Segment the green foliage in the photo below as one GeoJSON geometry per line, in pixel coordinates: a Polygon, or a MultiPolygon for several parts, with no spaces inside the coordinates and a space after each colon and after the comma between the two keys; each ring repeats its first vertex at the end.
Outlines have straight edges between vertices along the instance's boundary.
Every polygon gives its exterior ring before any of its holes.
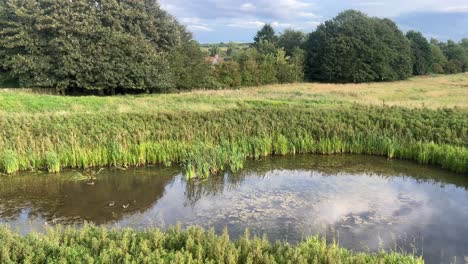
{"type": "Polygon", "coordinates": [[[256,43],[255,47],[260,54],[263,55],[273,55],[276,53],[277,49],[276,45],[272,42],[265,40],[261,40],[257,43],[256,43]]]}
{"type": "Polygon", "coordinates": [[[437,42],[435,44],[431,39],[431,45],[430,43],[432,56],[433,59],[432,72],[437,74],[441,74],[445,73],[444,67],[447,63],[448,61],[437,42]]]}
{"type": "Polygon", "coordinates": [[[390,107],[375,107],[334,105],[293,105],[269,104],[265,101],[252,101],[251,105],[230,110],[185,112],[186,103],[180,110],[170,113],[134,111],[130,113],[100,112],[96,113],[72,113],[62,114],[44,113],[36,115],[6,114],[0,116],[0,169],[7,174],[21,170],[46,169],[54,173],[64,168],[80,168],[114,166],[139,166],[147,164],[181,164],[190,177],[203,177],[220,171],[241,169],[246,158],[257,158],[273,154],[317,153],[326,154],[348,153],[382,155],[393,158],[413,160],[423,164],[437,165],[456,172],[468,173],[468,119],[466,109],[445,109],[437,110],[390,107]]]}
{"type": "Polygon", "coordinates": [[[174,86],[167,56],[174,48],[189,41],[192,36],[168,14],[160,8],[155,1],[131,0],[118,1],[106,0],[97,2],[84,0],[72,1],[50,0],[45,1],[29,0],[6,0],[0,2],[0,65],[10,78],[17,79],[23,87],[53,87],[60,91],[79,89],[80,90],[95,90],[112,94],[117,90],[143,90],[164,91],[174,86]]]}
{"type": "MultiPolygon", "coordinates": [[[[296,50],[293,57],[286,56],[284,50],[268,45],[269,49],[268,52],[262,49],[262,44],[257,48],[250,48],[244,51],[238,51],[231,61],[226,61],[214,67],[214,77],[219,82],[222,87],[233,87],[266,85],[270,84],[299,82],[303,80],[303,55],[302,50],[296,50]]],[[[262,41],[263,44],[270,44],[262,41]]]]}
{"type": "Polygon", "coordinates": [[[179,227],[171,227],[165,232],[155,229],[140,231],[131,229],[113,230],[86,225],[82,229],[64,228],[60,227],[48,229],[47,234],[32,234],[23,236],[11,231],[6,227],[0,227],[0,262],[5,264],[16,263],[201,263],[297,263],[301,264],[310,263],[384,263],[388,264],[407,263],[423,263],[422,259],[413,256],[395,253],[356,253],[339,247],[337,243],[328,244],[324,238],[311,237],[294,246],[283,242],[272,244],[265,238],[251,237],[248,231],[235,242],[231,241],[227,229],[220,235],[216,234],[214,230],[205,231],[201,228],[193,227],[183,230],[179,227]]]}
{"type": "Polygon", "coordinates": [[[463,62],[457,59],[452,59],[448,61],[445,66],[445,72],[449,74],[454,74],[462,72],[463,70],[464,65],[463,62]]]}
{"type": "Polygon", "coordinates": [[[218,47],[220,46],[214,45],[209,49],[210,56],[212,56],[219,55],[221,52],[220,48],[218,47]]]}
{"type": "Polygon", "coordinates": [[[236,87],[240,87],[242,83],[242,79],[240,71],[241,71],[240,66],[236,61],[228,61],[230,62],[226,62],[219,64],[221,65],[216,65],[214,72],[214,75],[217,81],[221,83],[223,87],[229,87],[231,88],[236,87]]]}
{"type": "Polygon", "coordinates": [[[8,174],[11,174],[15,172],[19,171],[20,167],[19,165],[18,158],[15,152],[11,150],[3,150],[2,154],[0,157],[0,170],[8,174]]]}
{"type": "MultiPolygon", "coordinates": [[[[427,40],[420,32],[409,31],[406,35],[410,42],[412,52],[413,66],[413,75],[426,75],[430,70],[432,64],[434,60],[432,53],[433,53],[433,49],[431,49],[431,46],[427,40]]],[[[435,49],[434,52],[438,52],[435,49]]],[[[438,60],[442,60],[439,57],[438,60]]]]}
{"type": "Polygon", "coordinates": [[[457,73],[461,72],[468,71],[468,50],[464,48],[464,46],[453,41],[450,40],[445,43],[440,43],[441,48],[448,61],[446,68],[447,73],[457,73]]]}
{"type": "Polygon", "coordinates": [[[276,58],[275,54],[267,54],[269,55],[264,55],[260,58],[258,63],[259,67],[259,82],[262,86],[263,85],[273,84],[278,82],[277,75],[276,58]]]}
{"type": "Polygon", "coordinates": [[[293,29],[287,29],[279,36],[278,41],[278,47],[283,48],[285,51],[287,56],[292,56],[297,48],[302,48],[305,43],[306,38],[305,34],[301,31],[297,31],[293,29]]]}
{"type": "Polygon", "coordinates": [[[278,38],[274,29],[270,24],[266,24],[261,28],[263,29],[259,30],[254,38],[254,47],[258,47],[258,45],[262,42],[268,42],[274,45],[276,45],[278,38]]]}
{"type": "Polygon", "coordinates": [[[301,75],[302,69],[302,64],[298,61],[299,62],[290,63],[289,59],[286,55],[285,51],[279,49],[276,54],[276,72],[277,72],[276,76],[277,82],[282,83],[290,83],[302,81],[301,75]]]}
{"type": "Polygon", "coordinates": [[[437,63],[433,63],[431,68],[431,72],[435,74],[441,74],[445,73],[445,71],[442,65],[437,63]]]}
{"type": "Polygon", "coordinates": [[[320,25],[315,32],[310,35],[306,45],[306,79],[313,80],[335,82],[356,82],[389,81],[405,79],[409,77],[412,71],[411,52],[408,40],[391,20],[385,19],[371,18],[358,11],[349,10],[342,13],[332,20],[320,25]]]}
{"type": "Polygon", "coordinates": [[[45,153],[45,166],[48,170],[48,172],[53,173],[61,172],[60,171],[61,169],[60,160],[56,153],[52,151],[50,151],[45,153]]]}
{"type": "Polygon", "coordinates": [[[179,90],[186,90],[210,88],[214,88],[211,78],[212,76],[212,71],[211,66],[206,60],[206,53],[201,50],[199,44],[193,41],[181,45],[175,49],[175,51],[171,53],[169,60],[171,65],[172,74],[175,86],[179,90]]]}

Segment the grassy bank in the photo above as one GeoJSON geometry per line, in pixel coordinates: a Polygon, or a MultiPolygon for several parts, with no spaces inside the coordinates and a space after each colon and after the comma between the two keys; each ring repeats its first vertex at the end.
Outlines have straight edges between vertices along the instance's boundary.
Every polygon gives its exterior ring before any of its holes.
{"type": "MultiPolygon", "coordinates": [[[[0,170],[8,174],[23,170],[46,169],[50,172],[57,172],[64,168],[82,168],[104,166],[138,166],[161,163],[168,165],[176,163],[182,164],[187,175],[206,177],[212,173],[229,169],[235,171],[242,168],[246,158],[259,158],[270,154],[281,155],[300,153],[315,153],[326,154],[349,153],[381,155],[393,158],[414,160],[422,164],[432,164],[460,173],[468,173],[468,109],[461,103],[453,103],[442,109],[417,107],[392,105],[405,105],[403,101],[390,104],[374,104],[371,100],[351,101],[345,96],[333,99],[335,88],[328,91],[329,99],[317,100],[301,93],[303,86],[311,85],[310,92],[323,89],[323,85],[300,84],[296,86],[269,87],[231,91],[209,91],[170,95],[124,96],[103,98],[93,97],[62,97],[5,92],[0,95],[0,170]],[[279,90],[298,95],[291,97],[284,96],[279,90]]],[[[456,85],[445,88],[441,84],[439,94],[448,94],[432,97],[433,105],[447,104],[467,91],[459,82],[468,81],[468,75],[433,77],[432,83],[449,83],[455,80],[456,85]]],[[[421,92],[415,91],[414,86],[422,86],[428,82],[426,77],[399,83],[398,86],[412,97],[425,95],[421,92]]],[[[386,94],[385,85],[391,87],[398,84],[369,84],[376,93],[386,94]]],[[[341,92],[356,86],[352,84],[341,92]]]]}
{"type": "Polygon", "coordinates": [[[310,238],[295,246],[278,242],[271,245],[266,239],[250,238],[248,232],[234,243],[230,240],[227,232],[219,236],[213,231],[206,232],[199,228],[190,228],[184,232],[177,228],[172,228],[165,232],[157,230],[136,231],[130,229],[118,231],[87,226],[81,229],[63,228],[50,229],[46,235],[36,234],[22,236],[12,232],[8,228],[0,227],[0,262],[5,264],[12,263],[331,263],[423,263],[422,259],[394,253],[356,253],[341,248],[336,244],[327,244],[325,240],[316,237],[310,238]]]}

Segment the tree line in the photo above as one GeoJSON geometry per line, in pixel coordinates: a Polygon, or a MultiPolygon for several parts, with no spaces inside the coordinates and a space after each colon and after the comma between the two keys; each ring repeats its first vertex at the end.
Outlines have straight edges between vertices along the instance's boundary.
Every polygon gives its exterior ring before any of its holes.
{"type": "Polygon", "coordinates": [[[468,39],[463,39],[459,44],[453,41],[441,42],[434,39],[428,41],[420,32],[410,31],[405,35],[393,21],[368,16],[358,11],[350,10],[341,13],[333,19],[325,22],[309,35],[289,28],[281,34],[277,34],[271,25],[266,25],[258,32],[250,46],[228,47],[226,61],[213,65],[207,60],[208,56],[220,53],[216,46],[207,52],[194,40],[191,33],[173,17],[161,8],[156,0],[0,0],[0,82],[13,82],[22,87],[52,87],[63,94],[95,93],[100,94],[155,92],[166,92],[182,90],[223,88],[309,81],[336,82],[340,83],[402,80],[414,75],[456,73],[468,71],[468,39]]]}

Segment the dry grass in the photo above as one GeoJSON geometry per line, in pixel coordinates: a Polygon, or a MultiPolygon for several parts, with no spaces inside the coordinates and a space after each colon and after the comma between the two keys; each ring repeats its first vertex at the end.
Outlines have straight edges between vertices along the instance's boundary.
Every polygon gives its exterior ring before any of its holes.
{"type": "Polygon", "coordinates": [[[453,107],[468,108],[468,74],[459,74],[457,75],[445,75],[416,77],[406,81],[383,83],[355,84],[333,84],[307,83],[246,88],[239,90],[209,91],[196,91],[191,93],[192,95],[228,98],[235,99],[251,99],[287,100],[294,101],[298,100],[348,102],[376,105],[393,105],[414,108],[418,108],[425,107],[435,109],[440,108],[453,107]]]}
{"type": "Polygon", "coordinates": [[[146,95],[105,97],[66,97],[30,94],[29,93],[8,91],[0,92],[0,113],[26,113],[30,114],[47,113],[84,113],[107,112],[131,113],[138,112],[169,112],[188,111],[199,112],[279,105],[303,106],[318,105],[316,104],[334,106],[342,104],[358,103],[368,105],[393,105],[411,108],[450,108],[455,107],[468,109],[468,74],[418,77],[406,81],[387,83],[353,84],[331,84],[305,83],[244,88],[237,90],[215,90],[197,91],[175,94],[146,95]]]}

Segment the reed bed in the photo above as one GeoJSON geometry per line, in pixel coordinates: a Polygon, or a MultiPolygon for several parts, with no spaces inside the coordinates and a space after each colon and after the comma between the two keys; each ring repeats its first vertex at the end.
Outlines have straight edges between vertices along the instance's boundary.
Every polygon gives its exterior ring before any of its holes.
{"type": "Polygon", "coordinates": [[[195,227],[183,231],[178,227],[173,227],[164,232],[157,229],[151,229],[143,231],[136,231],[131,229],[113,230],[91,226],[86,226],[80,229],[59,227],[50,229],[44,234],[32,234],[23,236],[13,232],[7,227],[0,227],[0,262],[5,264],[14,263],[258,263],[330,263],[396,263],[424,263],[421,258],[402,254],[381,252],[377,253],[356,253],[339,247],[337,243],[327,244],[323,238],[311,237],[296,245],[278,242],[272,244],[265,238],[251,237],[248,231],[235,242],[231,241],[227,231],[218,236],[213,230],[208,231],[195,227]]]}
{"type": "Polygon", "coordinates": [[[236,171],[242,168],[246,158],[258,159],[268,155],[282,155],[300,153],[311,153],[331,155],[345,153],[381,155],[390,158],[413,160],[422,164],[436,165],[458,173],[468,173],[468,109],[411,109],[399,107],[350,105],[280,106],[251,107],[207,112],[180,111],[167,113],[150,112],[130,113],[80,113],[54,114],[50,113],[34,114],[0,114],[0,171],[8,174],[28,170],[46,170],[50,172],[58,172],[65,168],[82,168],[112,166],[141,166],[149,164],[162,164],[166,165],[181,164],[188,177],[205,177],[226,170],[236,171]]]}

